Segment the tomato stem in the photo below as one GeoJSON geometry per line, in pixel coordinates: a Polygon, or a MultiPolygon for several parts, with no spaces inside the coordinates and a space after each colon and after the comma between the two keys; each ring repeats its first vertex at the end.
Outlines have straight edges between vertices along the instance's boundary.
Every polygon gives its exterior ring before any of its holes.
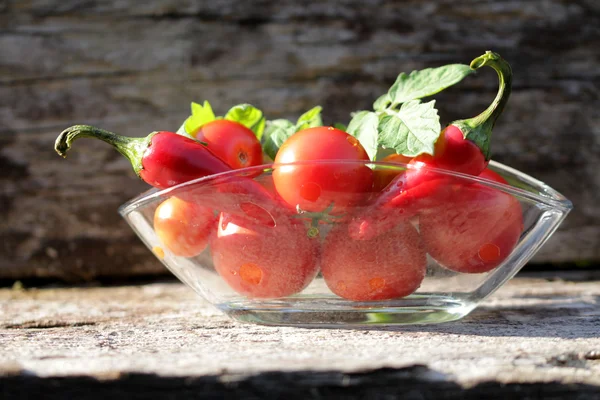
{"type": "Polygon", "coordinates": [[[298,204],[296,207],[296,211],[298,215],[293,216],[297,218],[310,219],[310,226],[307,233],[307,237],[313,238],[318,236],[320,232],[319,227],[320,222],[334,223],[336,219],[344,218],[344,215],[329,215],[334,208],[335,204],[333,201],[327,208],[322,211],[318,212],[310,212],[302,210],[298,204]]]}
{"type": "Polygon", "coordinates": [[[143,168],[142,161],[144,153],[150,144],[151,137],[159,132],[154,132],[143,138],[135,138],[122,136],[102,129],[87,125],[75,125],[64,130],[57,138],[55,144],[55,150],[61,156],[66,158],[66,154],[70,149],[74,140],[84,137],[94,138],[99,139],[111,145],[130,161],[135,172],[138,176],[143,168]]]}
{"type": "Polygon", "coordinates": [[[319,236],[320,232],[319,228],[314,226],[312,226],[308,229],[307,236],[307,237],[312,238],[310,239],[315,238],[319,236]]]}

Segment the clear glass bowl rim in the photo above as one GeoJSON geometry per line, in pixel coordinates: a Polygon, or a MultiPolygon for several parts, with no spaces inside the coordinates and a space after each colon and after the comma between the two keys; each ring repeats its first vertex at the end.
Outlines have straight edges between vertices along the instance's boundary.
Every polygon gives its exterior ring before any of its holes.
{"type": "Polygon", "coordinates": [[[516,177],[530,186],[539,190],[537,194],[523,189],[482,178],[452,171],[424,166],[417,167],[411,164],[353,160],[332,160],[317,160],[278,164],[273,163],[238,169],[210,175],[182,183],[163,190],[152,188],[131,199],[118,208],[119,214],[123,216],[160,198],[167,198],[172,193],[180,190],[188,186],[193,186],[217,178],[242,175],[246,174],[251,175],[259,171],[265,171],[284,166],[320,165],[343,164],[358,164],[370,166],[384,166],[389,170],[401,170],[421,168],[426,168],[439,174],[489,186],[513,195],[529,199],[541,204],[560,210],[565,213],[569,212],[574,205],[563,195],[543,182],[513,168],[492,160],[488,163],[492,168],[516,177]]]}

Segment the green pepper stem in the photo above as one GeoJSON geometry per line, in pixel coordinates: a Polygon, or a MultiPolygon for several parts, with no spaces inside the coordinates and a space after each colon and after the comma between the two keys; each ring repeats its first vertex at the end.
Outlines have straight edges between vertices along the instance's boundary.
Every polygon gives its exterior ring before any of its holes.
{"type": "Polygon", "coordinates": [[[478,69],[484,66],[488,66],[492,68],[497,72],[499,80],[499,89],[495,98],[488,108],[480,114],[471,120],[474,125],[488,124],[491,130],[496,121],[503,111],[506,104],[510,96],[512,83],[512,71],[510,65],[496,53],[488,51],[485,54],[473,60],[469,66],[473,69],[478,69]]]}
{"type": "Polygon", "coordinates": [[[478,115],[472,118],[453,122],[452,124],[458,126],[462,131],[465,138],[474,141],[480,148],[488,161],[490,157],[490,143],[492,131],[498,118],[502,113],[509,99],[511,93],[512,79],[512,71],[510,65],[498,54],[487,50],[485,54],[476,58],[470,63],[470,67],[476,70],[484,66],[488,66],[492,68],[497,72],[499,80],[499,88],[495,98],[488,108],[478,115]]]}
{"type": "Polygon", "coordinates": [[[75,125],[64,130],[57,138],[55,142],[55,151],[64,158],[70,149],[74,140],[84,137],[94,138],[99,139],[111,145],[130,161],[135,172],[138,176],[143,167],[142,164],[142,158],[146,149],[149,147],[150,140],[154,133],[144,138],[134,138],[122,136],[102,129],[87,125],[75,125]]]}

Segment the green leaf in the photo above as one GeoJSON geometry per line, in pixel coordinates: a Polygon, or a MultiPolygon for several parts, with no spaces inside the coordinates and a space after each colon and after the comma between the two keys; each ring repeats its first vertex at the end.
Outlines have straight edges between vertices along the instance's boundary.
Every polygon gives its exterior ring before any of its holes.
{"type": "Polygon", "coordinates": [[[395,111],[389,110],[382,114],[378,125],[379,135],[378,143],[386,148],[394,148],[398,154],[402,154],[406,156],[416,156],[423,153],[433,154],[434,150],[434,145],[440,134],[441,128],[437,111],[434,107],[435,101],[431,101],[427,103],[421,103],[417,100],[413,100],[402,105],[399,111],[395,111]]]}
{"type": "Polygon", "coordinates": [[[296,130],[298,131],[309,128],[313,127],[322,126],[322,120],[321,116],[322,106],[317,106],[301,115],[298,119],[296,126],[296,130]]]}
{"type": "Polygon", "coordinates": [[[337,129],[347,132],[347,126],[345,124],[341,123],[334,123],[333,127],[334,126],[337,129]]]}
{"type": "MultiPolygon", "coordinates": [[[[205,100],[203,105],[193,102],[191,104],[191,109],[192,115],[186,119],[183,125],[183,130],[189,137],[193,133],[203,125],[216,119],[215,115],[209,102],[205,100]]],[[[181,133],[182,128],[180,128],[177,133],[181,133]]]]}
{"type": "Polygon", "coordinates": [[[176,132],[177,134],[188,137],[193,138],[190,134],[188,134],[185,128],[186,124],[191,117],[188,117],[182,124],[178,129],[176,132]]]}
{"type": "Polygon", "coordinates": [[[279,149],[284,142],[297,131],[296,129],[296,125],[290,121],[285,119],[279,119],[271,121],[267,121],[264,132],[263,143],[263,149],[270,158],[274,160],[279,149]]]}
{"type": "Polygon", "coordinates": [[[375,161],[378,148],[378,131],[379,117],[375,112],[361,111],[354,115],[348,126],[347,132],[351,135],[357,138],[369,156],[371,160],[375,161]]]}
{"type": "Polygon", "coordinates": [[[205,100],[202,106],[196,103],[192,102],[191,105],[192,115],[200,117],[206,120],[209,122],[215,119],[215,115],[209,102],[205,100]]]}
{"type": "Polygon", "coordinates": [[[373,109],[376,111],[382,111],[386,109],[391,103],[390,95],[386,92],[385,94],[381,96],[375,101],[373,105],[373,109]]]}
{"type": "Polygon", "coordinates": [[[254,132],[258,140],[261,141],[262,137],[263,136],[266,124],[266,118],[263,117],[251,130],[254,132]]]}
{"type": "Polygon", "coordinates": [[[397,78],[395,82],[390,88],[386,97],[382,96],[375,102],[374,107],[377,110],[382,110],[391,105],[392,108],[400,104],[410,101],[433,95],[459,82],[467,76],[474,72],[468,65],[458,64],[451,64],[436,68],[430,68],[411,72],[409,76],[405,73],[401,73],[397,78]]]}
{"type": "Polygon", "coordinates": [[[322,120],[321,116],[322,106],[316,106],[303,114],[299,117],[296,124],[286,119],[279,119],[271,121],[267,121],[263,139],[263,149],[266,154],[274,160],[279,149],[287,139],[295,133],[304,129],[320,126],[322,126],[322,120]]]}
{"type": "Polygon", "coordinates": [[[265,125],[264,117],[262,111],[249,104],[241,104],[233,107],[226,113],[224,119],[237,122],[251,129],[259,140],[261,139],[265,125]]]}

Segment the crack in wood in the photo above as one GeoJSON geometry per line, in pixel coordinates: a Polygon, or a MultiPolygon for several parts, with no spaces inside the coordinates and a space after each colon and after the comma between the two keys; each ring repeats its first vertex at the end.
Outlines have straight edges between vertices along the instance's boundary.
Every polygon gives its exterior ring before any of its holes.
{"type": "Polygon", "coordinates": [[[51,320],[49,321],[29,321],[20,323],[12,324],[6,324],[0,327],[0,328],[5,329],[41,329],[62,328],[66,328],[88,326],[93,326],[98,324],[94,321],[65,321],[51,320]]]}

